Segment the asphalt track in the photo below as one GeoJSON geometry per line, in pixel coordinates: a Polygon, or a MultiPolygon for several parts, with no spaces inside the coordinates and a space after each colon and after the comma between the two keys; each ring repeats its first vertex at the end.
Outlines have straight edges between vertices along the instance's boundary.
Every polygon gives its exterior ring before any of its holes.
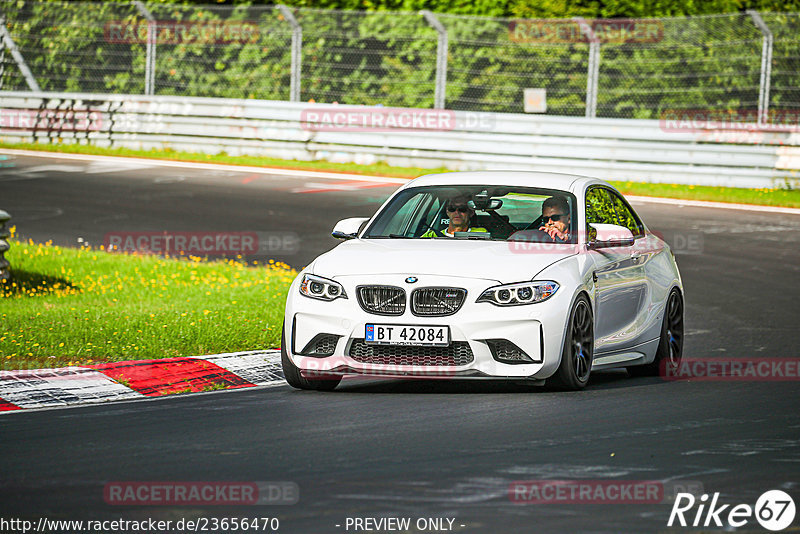
{"type": "MultiPolygon", "coordinates": [[[[671,504],[519,504],[509,498],[509,483],[522,480],[696,481],[709,493],[720,492],[720,502],[753,504],[765,490],[784,489],[800,504],[800,389],[797,382],[664,381],[613,372],[595,374],[587,391],[568,393],[495,383],[349,380],[332,393],[300,392],[287,387],[219,392],[146,401],[11,414],[0,418],[0,517],[84,519],[118,518],[279,517],[281,532],[355,532],[345,528],[346,517],[454,517],[453,532],[675,532],[688,529],[666,526],[671,504]],[[292,481],[300,487],[300,503],[288,506],[226,507],[108,506],[103,500],[103,486],[112,481],[292,481]]],[[[92,163],[13,156],[0,169],[0,208],[10,212],[21,236],[75,246],[79,239],[100,245],[108,233],[138,231],[252,231],[294,234],[299,238],[294,249],[261,251],[298,268],[337,243],[328,234],[338,218],[371,214],[396,185],[240,173],[92,163]]],[[[647,223],[675,246],[687,296],[685,357],[798,358],[800,216],[640,203],[635,206],[647,223]]],[[[745,531],[762,531],[752,519],[745,531]]]]}

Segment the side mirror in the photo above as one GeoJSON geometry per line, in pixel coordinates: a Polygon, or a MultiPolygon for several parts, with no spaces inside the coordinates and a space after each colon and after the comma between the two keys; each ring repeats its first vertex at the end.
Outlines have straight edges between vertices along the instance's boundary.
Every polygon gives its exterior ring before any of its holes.
{"type": "Polygon", "coordinates": [[[334,238],[347,240],[356,238],[359,231],[362,225],[370,219],[366,217],[358,217],[354,218],[351,218],[340,220],[335,226],[331,234],[334,238]]]}
{"type": "Polygon", "coordinates": [[[594,249],[632,246],[635,240],[633,234],[628,228],[618,225],[610,224],[590,223],[590,227],[594,230],[590,232],[588,243],[590,249],[594,249]]]}

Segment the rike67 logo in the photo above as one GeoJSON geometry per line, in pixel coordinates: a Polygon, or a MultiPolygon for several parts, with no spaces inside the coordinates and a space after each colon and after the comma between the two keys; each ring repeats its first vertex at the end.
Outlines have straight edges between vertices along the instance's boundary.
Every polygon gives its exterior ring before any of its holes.
{"type": "Polygon", "coordinates": [[[796,511],[794,502],[791,496],[780,490],[771,490],[762,494],[756,502],[754,507],[747,504],[719,504],[719,492],[714,493],[709,503],[709,495],[704,494],[698,498],[690,493],[679,493],[676,498],[670,514],[667,526],[717,527],[736,528],[742,527],[754,518],[764,528],[771,531],[778,531],[783,530],[790,526],[794,520],[796,511]]]}

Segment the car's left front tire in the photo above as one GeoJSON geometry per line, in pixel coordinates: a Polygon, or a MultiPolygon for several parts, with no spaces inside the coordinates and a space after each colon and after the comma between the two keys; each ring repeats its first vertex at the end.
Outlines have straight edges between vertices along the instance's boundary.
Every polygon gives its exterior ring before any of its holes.
{"type": "Polygon", "coordinates": [[[281,349],[281,360],[284,377],[289,385],[297,389],[325,391],[330,391],[336,388],[341,381],[341,377],[321,376],[318,378],[309,379],[302,376],[300,369],[291,362],[286,347],[285,330],[282,330],[281,349]]]}
{"type": "Polygon", "coordinates": [[[561,362],[557,371],[547,382],[561,389],[576,390],[582,389],[588,384],[593,358],[594,342],[593,319],[590,302],[585,295],[580,295],[576,300],[569,316],[566,334],[562,351],[561,362]]]}

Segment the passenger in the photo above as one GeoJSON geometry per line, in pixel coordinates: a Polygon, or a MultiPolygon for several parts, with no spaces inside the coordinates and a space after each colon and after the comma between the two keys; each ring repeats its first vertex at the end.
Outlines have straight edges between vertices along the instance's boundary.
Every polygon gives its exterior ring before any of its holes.
{"type": "Polygon", "coordinates": [[[542,206],[542,225],[538,229],[544,232],[555,242],[566,242],[570,240],[570,224],[571,220],[569,204],[565,198],[560,196],[554,196],[545,200],[542,206]]]}

